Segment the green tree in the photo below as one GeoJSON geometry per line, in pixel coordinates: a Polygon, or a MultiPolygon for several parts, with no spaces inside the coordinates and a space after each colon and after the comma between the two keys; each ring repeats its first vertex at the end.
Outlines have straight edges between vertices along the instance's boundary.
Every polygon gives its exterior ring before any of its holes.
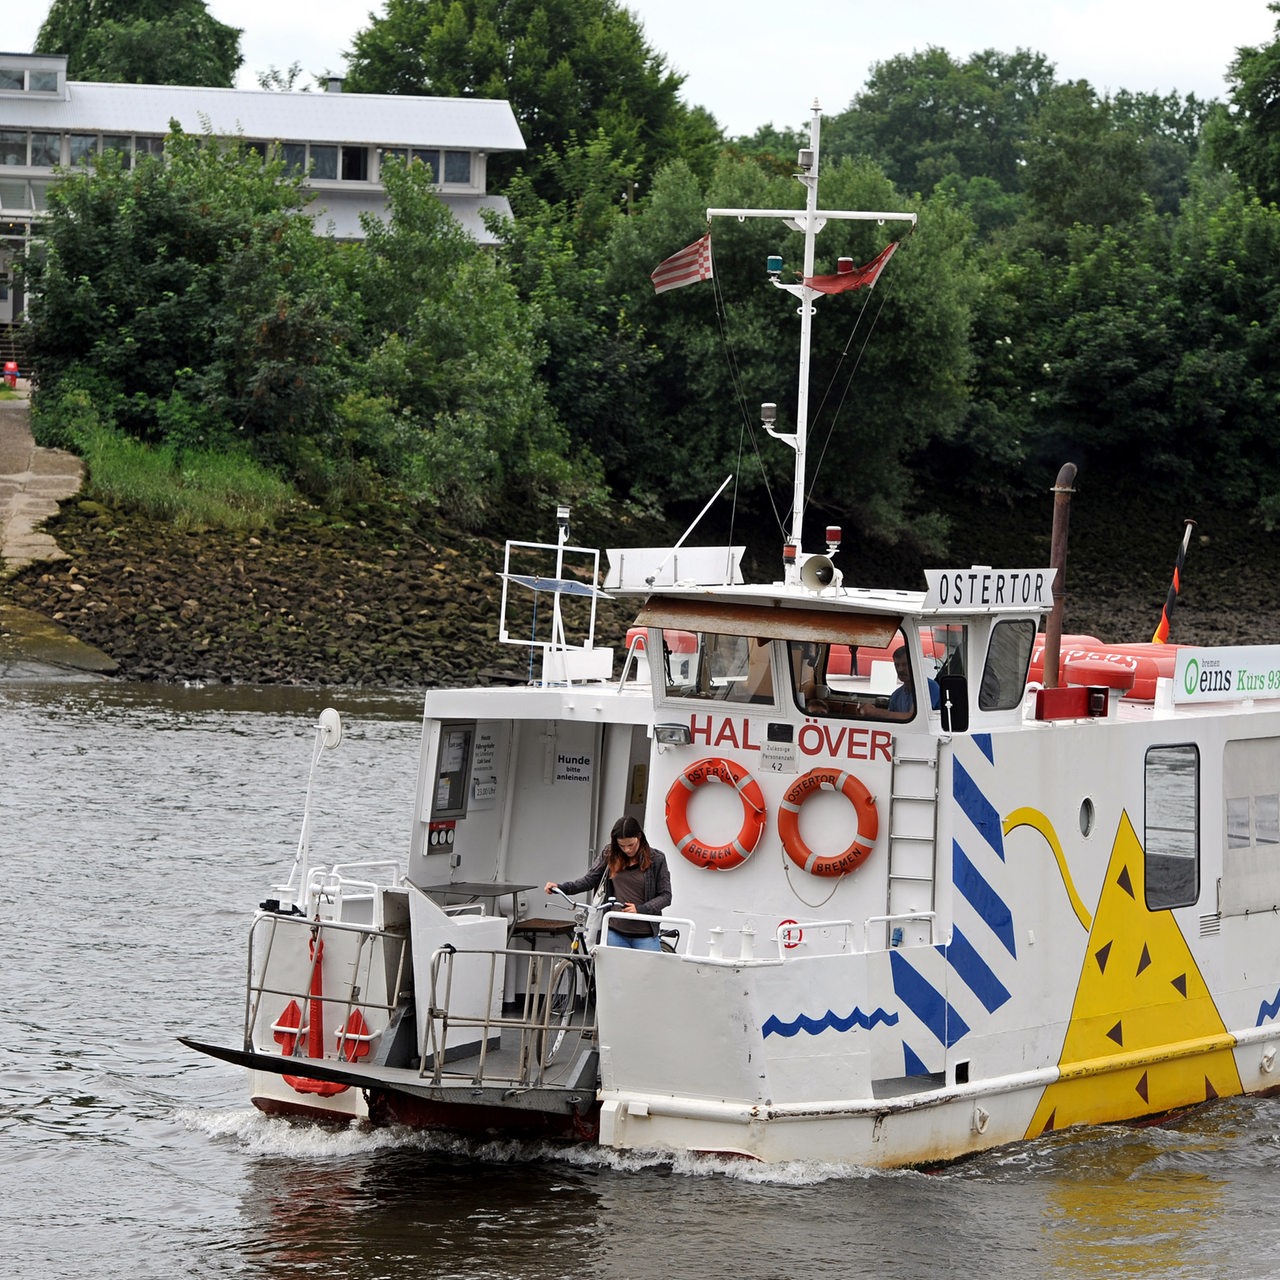
{"type": "Polygon", "coordinates": [[[1025,150],[1024,187],[1029,228],[1040,246],[1057,254],[1064,250],[1066,232],[1077,223],[1094,228],[1118,225],[1141,214],[1148,203],[1149,173],[1147,156],[1137,131],[1116,120],[1116,111],[1109,99],[1100,99],[1086,81],[1056,86],[1033,122],[1025,150]]]}
{"type": "Polygon", "coordinates": [[[203,0],[53,0],[35,43],[40,52],[68,54],[68,75],[71,79],[112,82],[230,87],[243,60],[240,50],[241,30],[214,20],[203,0]]]}
{"type": "Polygon", "coordinates": [[[184,135],[175,126],[160,157],[142,156],[127,170],[114,152],[103,155],[92,171],[67,175],[51,192],[42,245],[28,267],[32,292],[30,346],[41,372],[36,407],[55,404],[64,387],[89,378],[103,391],[105,413],[122,429],[147,441],[193,446],[246,446],[267,461],[295,463],[299,440],[308,435],[323,437],[334,419],[327,403],[342,357],[341,296],[320,264],[335,246],[314,236],[298,184],[284,175],[281,166],[234,141],[184,135]]]}
{"type": "Polygon", "coordinates": [[[508,189],[515,218],[501,228],[513,280],[529,309],[543,355],[539,372],[550,402],[576,448],[600,459],[610,483],[626,494],[634,485],[627,439],[633,415],[618,408],[632,401],[636,385],[644,383],[658,358],[633,320],[625,298],[618,298],[607,283],[608,248],[620,218],[644,215],[630,199],[625,216],[618,207],[617,192],[635,189],[632,169],[615,159],[609,141],[601,133],[585,145],[573,143],[563,156],[548,157],[566,199],[553,204],[540,197],[528,177],[519,176],[508,189]]]}
{"type": "Polygon", "coordinates": [[[1195,185],[1173,234],[1171,289],[1178,317],[1177,362],[1172,384],[1172,411],[1179,425],[1178,453],[1183,475],[1193,477],[1195,485],[1230,505],[1253,505],[1268,528],[1280,527],[1280,444],[1274,426],[1280,414],[1280,369],[1274,357],[1280,338],[1280,210],[1220,178],[1195,185]]]}
{"type": "MultiPolygon", "coordinates": [[[[554,201],[562,197],[546,164],[546,153],[559,154],[574,137],[584,142],[602,132],[619,157],[645,171],[677,154],[698,154],[705,169],[718,142],[718,130],[707,112],[685,106],[678,96],[683,81],[647,43],[638,18],[615,0],[387,0],[385,12],[353,37],[346,86],[350,91],[500,98],[510,101],[530,149],[527,164],[543,195],[554,201]]],[[[506,180],[517,162],[507,157],[492,166],[496,181],[506,180]]]]}
{"type": "Polygon", "coordinates": [[[355,250],[356,272],[353,283],[363,300],[366,354],[358,380],[364,398],[357,407],[364,418],[394,424],[400,452],[395,478],[415,496],[439,505],[463,525],[477,526],[500,499],[534,502],[548,494],[592,497],[600,479],[593,457],[581,453],[571,462],[569,443],[537,375],[543,356],[532,309],[523,306],[503,264],[472,242],[437,197],[423,166],[392,164],[383,169],[392,214],[387,224],[369,215],[363,219],[366,240],[355,250]]]}
{"type": "Polygon", "coordinates": [[[934,46],[873,65],[864,89],[857,94],[846,111],[833,117],[823,130],[824,153],[830,158],[865,155],[876,159],[900,190],[928,193],[947,176],[956,175],[962,183],[978,177],[991,179],[1006,193],[1020,189],[1021,150],[1028,126],[1054,83],[1053,66],[1042,55],[1022,48],[1009,55],[988,49],[960,63],[942,48],[934,46]]]}
{"type": "MultiPolygon", "coordinates": [[[[793,178],[772,179],[753,161],[726,157],[705,193],[689,168],[676,164],[659,173],[641,218],[620,220],[612,248],[611,291],[629,297],[628,312],[663,359],[635,392],[618,430],[626,433],[632,473],[644,488],[682,502],[704,499],[728,472],[736,474],[740,500],[784,526],[790,499],[792,454],[757,428],[760,402],[774,401],[782,426],[795,422],[798,330],[793,298],[772,288],[763,266],[771,251],[783,255],[786,279],[800,266],[800,238],[772,220],[723,218],[712,226],[716,281],[655,296],[647,276],[656,264],[705,230],[706,207],[797,207],[803,194],[793,178]]],[[[973,224],[944,200],[924,205],[921,233],[909,237],[874,290],[820,300],[813,345],[809,480],[817,507],[865,533],[890,541],[935,533],[938,525],[920,517],[910,471],[923,450],[960,429],[967,402],[969,300],[977,279],[967,259],[973,224]]],[[[903,203],[877,166],[845,160],[824,170],[822,204],[832,208],[896,208],[903,203]]],[[[894,230],[832,220],[819,240],[818,272],[834,270],[837,256],[869,261],[894,230]]]]}
{"type": "Polygon", "coordinates": [[[1175,213],[1189,189],[1190,180],[1199,155],[1203,130],[1212,105],[1191,95],[1136,93],[1120,90],[1110,100],[1112,120],[1116,126],[1136,134],[1143,154],[1142,168],[1148,193],[1158,213],[1175,213]]]}
{"type": "Polygon", "coordinates": [[[1240,47],[1227,72],[1230,110],[1216,113],[1207,130],[1207,145],[1215,162],[1229,167],[1267,203],[1280,202],[1280,4],[1274,0],[1266,7],[1277,15],[1276,36],[1269,45],[1240,47]]]}

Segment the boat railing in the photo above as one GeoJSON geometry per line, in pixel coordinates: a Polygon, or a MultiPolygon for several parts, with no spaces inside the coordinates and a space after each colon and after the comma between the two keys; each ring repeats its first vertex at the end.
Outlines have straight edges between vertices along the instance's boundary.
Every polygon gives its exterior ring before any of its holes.
{"type": "Polygon", "coordinates": [[[328,908],[325,916],[340,920],[347,916],[347,910],[352,904],[366,913],[366,918],[354,921],[380,928],[384,927],[387,902],[383,891],[397,889],[403,880],[403,871],[399,863],[393,860],[372,861],[335,864],[330,868],[315,867],[309,872],[303,901],[307,915],[313,917],[320,912],[322,903],[328,908]]]}
{"type": "Polygon", "coordinates": [[[775,938],[780,956],[784,959],[794,959],[802,955],[825,954],[851,954],[855,953],[854,940],[855,923],[849,918],[798,922],[792,921],[784,922],[777,927],[775,938]]]}
{"type": "Polygon", "coordinates": [[[266,913],[254,918],[249,937],[244,1028],[245,1044],[266,1047],[273,1039],[292,1048],[288,1056],[297,1057],[300,1071],[311,1054],[311,1019],[319,1010],[324,1026],[333,1028],[332,1045],[324,1043],[321,1059],[355,1061],[361,1042],[375,1042],[391,1022],[406,990],[410,954],[408,930],[375,928],[354,922],[308,919],[304,916],[266,913]],[[308,960],[302,981],[285,985],[274,974],[272,962],[278,946],[296,949],[296,932],[300,929],[309,931],[308,960]],[[291,1001],[298,1006],[299,1023],[289,1027],[277,1021],[264,1028],[260,1024],[264,1007],[274,1008],[291,1001]],[[323,966],[324,944],[342,935],[352,935],[355,949],[345,948],[341,965],[323,966]],[[350,975],[335,988],[328,985],[336,968],[350,975]],[[386,982],[371,982],[376,967],[386,982]],[[357,1011],[366,1028],[355,1032],[357,1011]]]}
{"type": "Polygon", "coordinates": [[[913,923],[927,925],[927,936],[910,940],[913,945],[935,945],[937,913],[932,911],[908,911],[868,917],[863,924],[866,950],[873,950],[871,936],[873,928],[882,926],[886,931],[882,941],[876,950],[896,949],[905,942],[904,926],[913,923]]]}
{"type": "Polygon", "coordinates": [[[629,922],[646,922],[657,926],[663,950],[684,955],[690,954],[695,935],[695,923],[693,919],[665,915],[615,912],[609,911],[601,918],[599,937],[604,937],[613,919],[623,919],[629,922]]]}
{"type": "Polygon", "coordinates": [[[432,953],[425,1032],[419,1047],[419,1076],[436,1086],[466,1082],[476,1087],[495,1086],[514,1088],[581,1085],[584,1069],[594,1078],[596,1025],[590,958],[561,951],[514,948],[469,950],[446,945],[432,953]],[[505,1003],[501,997],[513,966],[515,999],[505,1003]]]}
{"type": "Polygon", "coordinates": [[[641,678],[645,668],[639,662],[639,655],[645,653],[646,645],[646,640],[644,632],[637,632],[630,639],[622,666],[618,687],[619,692],[623,691],[634,667],[636,672],[635,679],[637,683],[647,683],[641,678]]]}
{"type": "Polygon", "coordinates": [[[857,954],[893,948],[903,943],[903,925],[913,922],[926,924],[928,937],[911,941],[933,946],[937,913],[929,912],[905,912],[867,917],[860,924],[850,919],[838,919],[782,923],[776,928],[775,938],[780,956],[786,960],[813,954],[857,954]],[[873,946],[872,933],[878,926],[885,929],[884,941],[873,946]]]}

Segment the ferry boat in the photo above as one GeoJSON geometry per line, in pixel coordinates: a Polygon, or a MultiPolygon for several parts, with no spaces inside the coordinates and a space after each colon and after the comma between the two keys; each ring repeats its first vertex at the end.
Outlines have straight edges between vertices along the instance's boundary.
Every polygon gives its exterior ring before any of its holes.
{"type": "MultiPolygon", "coordinates": [[[[745,583],[741,547],[647,548],[599,552],[571,544],[565,509],[554,542],[506,545],[500,638],[528,647],[531,676],[526,686],[429,691],[406,857],[376,865],[313,852],[305,826],[288,882],[272,889],[253,917],[241,1044],[187,1044],[248,1068],[252,1099],[262,1110],[492,1134],[537,1135],[644,1151],[730,1153],[763,1161],[820,1160],[879,1167],[926,1165],[1073,1126],[1157,1117],[1223,1096],[1276,1091],[1280,981],[1280,647],[1106,646],[1093,637],[1061,637],[1062,519],[1047,566],[937,568],[914,590],[868,590],[844,583],[834,528],[820,551],[802,549],[809,338],[817,302],[841,281],[815,275],[815,238],[859,217],[908,231],[914,214],[825,212],[817,207],[820,112],[813,108],[810,143],[797,159],[804,209],[708,211],[709,218],[776,217],[803,235],[803,271],[792,281],[771,258],[767,282],[800,302],[798,421],[786,432],[768,404],[762,421],[795,455],[794,507],[778,582],[745,583]],[[674,901],[658,918],[662,952],[597,945],[594,922],[542,886],[584,873],[620,816],[636,818],[668,858],[674,901]],[[602,595],[637,598],[636,623],[619,649],[595,645],[596,606],[602,595]]],[[[317,725],[317,758],[342,737],[336,712],[317,725]]],[[[1064,517],[1074,469],[1059,475],[1054,509],[1064,517]]],[[[695,252],[676,266],[710,271],[695,252]]]]}

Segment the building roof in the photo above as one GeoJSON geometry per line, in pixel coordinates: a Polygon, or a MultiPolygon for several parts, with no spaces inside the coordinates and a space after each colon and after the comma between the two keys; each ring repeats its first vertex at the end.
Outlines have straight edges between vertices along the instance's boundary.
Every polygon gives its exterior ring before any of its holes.
{"type": "Polygon", "coordinates": [[[68,81],[65,97],[52,98],[30,94],[4,94],[0,107],[2,126],[89,133],[168,134],[172,118],[189,134],[242,135],[250,139],[437,147],[496,152],[524,150],[524,141],[509,103],[503,100],[314,92],[310,93],[68,81]]]}

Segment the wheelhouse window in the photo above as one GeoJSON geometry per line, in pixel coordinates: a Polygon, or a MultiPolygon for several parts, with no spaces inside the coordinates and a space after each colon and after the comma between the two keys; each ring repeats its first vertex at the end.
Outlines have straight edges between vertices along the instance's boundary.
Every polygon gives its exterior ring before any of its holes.
{"type": "Polygon", "coordinates": [[[1193,905],[1199,896],[1199,752],[1194,743],[1149,748],[1145,756],[1144,836],[1146,905],[1150,911],[1193,905]]]}
{"type": "Polygon", "coordinates": [[[999,621],[993,627],[978,693],[978,707],[984,711],[1009,709],[1020,704],[1025,691],[1027,674],[1035,638],[1035,623],[1030,619],[999,621]]]}
{"type": "Polygon", "coordinates": [[[739,703],[774,705],[775,699],[771,660],[771,643],[768,639],[713,633],[664,632],[662,653],[667,697],[690,698],[739,703]]]}
{"type": "MultiPolygon", "coordinates": [[[[914,719],[917,713],[917,680],[905,634],[900,627],[888,645],[883,648],[791,640],[788,650],[795,704],[807,714],[822,717],[874,719],[904,722],[914,719]]],[[[932,709],[938,706],[938,687],[932,676],[933,664],[927,659],[925,671],[921,673],[932,709]]],[[[926,654],[932,650],[927,631],[921,640],[926,654]]]]}

